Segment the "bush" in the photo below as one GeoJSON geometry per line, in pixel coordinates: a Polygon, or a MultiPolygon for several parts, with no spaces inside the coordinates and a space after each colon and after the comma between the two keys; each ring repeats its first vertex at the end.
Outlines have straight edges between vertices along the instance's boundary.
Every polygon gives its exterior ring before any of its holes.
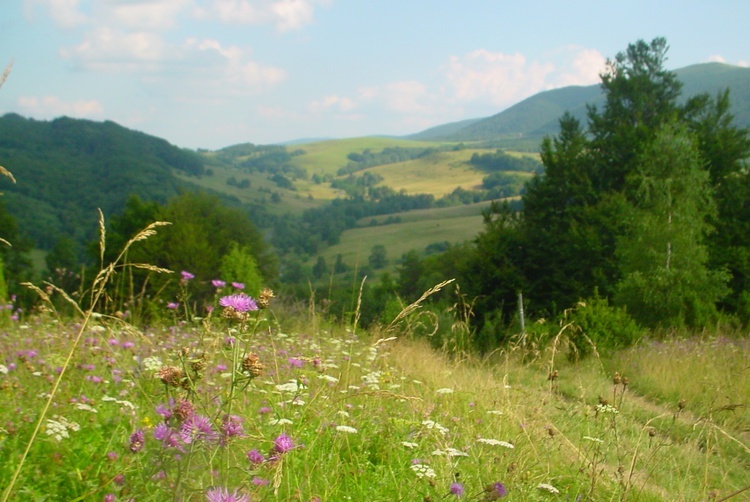
{"type": "Polygon", "coordinates": [[[644,331],[628,314],[624,308],[609,305],[608,300],[597,295],[589,299],[581,301],[573,308],[565,311],[561,317],[561,325],[572,323],[567,333],[573,348],[570,357],[574,359],[584,357],[590,354],[594,348],[600,354],[604,354],[633,345],[643,336],[644,331]]]}

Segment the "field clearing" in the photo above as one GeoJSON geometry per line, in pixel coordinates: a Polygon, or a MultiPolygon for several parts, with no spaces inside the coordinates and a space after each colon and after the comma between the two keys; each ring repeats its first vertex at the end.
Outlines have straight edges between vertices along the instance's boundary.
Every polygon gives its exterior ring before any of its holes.
{"type": "Polygon", "coordinates": [[[348,163],[347,154],[354,152],[361,152],[366,149],[378,151],[388,147],[395,147],[410,148],[421,147],[425,148],[439,146],[439,143],[405,140],[383,137],[360,137],[345,139],[331,140],[298,145],[287,147],[291,151],[298,149],[304,150],[305,154],[293,158],[292,164],[305,168],[310,176],[315,174],[324,175],[329,174],[336,175],[336,171],[348,163]]]}
{"type": "Polygon", "coordinates": [[[450,193],[458,187],[468,190],[474,190],[481,189],[482,179],[488,174],[476,169],[468,163],[474,150],[463,150],[454,152],[440,152],[426,157],[393,164],[389,164],[372,167],[365,171],[376,173],[385,179],[378,185],[391,187],[397,191],[404,190],[409,194],[431,194],[438,198],[450,193]]]}
{"type": "Polygon", "coordinates": [[[459,243],[473,238],[483,229],[483,218],[478,215],[447,218],[439,218],[405,222],[379,226],[360,227],[345,231],[342,235],[340,243],[328,248],[321,254],[329,264],[334,263],[337,255],[341,254],[344,262],[352,266],[357,265],[366,265],[373,246],[382,245],[386,247],[388,259],[393,263],[405,253],[413,249],[421,252],[429,244],[446,241],[453,243],[459,243]]]}

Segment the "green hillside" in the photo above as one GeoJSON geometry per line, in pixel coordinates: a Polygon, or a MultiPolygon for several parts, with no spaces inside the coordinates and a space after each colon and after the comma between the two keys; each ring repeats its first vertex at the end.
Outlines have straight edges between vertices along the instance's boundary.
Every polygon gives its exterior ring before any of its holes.
{"type": "Polygon", "coordinates": [[[204,175],[204,161],[197,153],[175,147],[165,140],[127,129],[110,121],[101,123],[64,117],[49,121],[37,121],[14,114],[8,114],[0,118],[0,158],[7,169],[13,173],[17,182],[13,184],[3,177],[0,186],[8,210],[17,220],[22,231],[42,248],[49,249],[63,234],[81,243],[95,239],[99,207],[106,216],[119,212],[130,194],[136,194],[145,200],[163,201],[175,195],[183,184],[172,173],[181,172],[187,179],[204,175]]]}
{"type": "MultiPolygon", "coordinates": [[[[558,118],[567,110],[574,116],[581,119],[585,118],[587,104],[599,104],[603,101],[599,84],[590,86],[573,86],[538,93],[499,113],[483,119],[472,121],[464,127],[457,130],[449,127],[447,135],[441,125],[408,137],[414,139],[441,141],[468,142],[504,140],[504,147],[523,149],[518,146],[523,145],[524,149],[530,144],[538,146],[539,142],[544,135],[557,133],[558,127],[558,118]]],[[[729,87],[733,114],[738,125],[745,127],[750,126],[750,68],[741,67],[718,63],[706,63],[689,66],[674,71],[683,85],[683,99],[702,93],[713,95],[729,87]]]]}

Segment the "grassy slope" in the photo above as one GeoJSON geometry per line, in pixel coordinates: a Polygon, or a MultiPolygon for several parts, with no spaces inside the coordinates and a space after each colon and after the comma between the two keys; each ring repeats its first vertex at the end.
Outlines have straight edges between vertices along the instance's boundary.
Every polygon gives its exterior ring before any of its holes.
{"type": "MultiPolygon", "coordinates": [[[[447,241],[451,243],[459,243],[475,237],[482,228],[481,211],[488,203],[474,205],[418,211],[371,218],[359,223],[361,227],[344,232],[340,243],[325,250],[322,255],[330,265],[341,253],[345,262],[351,265],[366,263],[372,247],[378,244],[386,245],[389,259],[393,263],[410,249],[422,250],[431,243],[447,241]],[[371,227],[370,221],[383,222],[389,216],[400,217],[401,223],[371,227]]],[[[439,152],[427,157],[399,163],[376,166],[356,174],[368,171],[384,177],[380,185],[414,194],[427,193],[439,198],[460,187],[470,190],[479,188],[486,173],[473,168],[468,162],[474,153],[487,153],[495,150],[467,148],[462,150],[439,152]]],[[[227,166],[213,166],[214,176],[191,181],[207,188],[238,197],[243,202],[265,202],[271,211],[278,214],[289,212],[299,214],[306,209],[319,206],[334,198],[343,196],[341,191],[332,189],[328,183],[316,184],[308,180],[295,181],[296,192],[280,189],[268,179],[267,175],[258,173],[248,174],[227,166]],[[232,176],[239,180],[246,178],[251,181],[251,187],[245,190],[227,185],[226,180],[232,176]],[[282,203],[270,203],[270,192],[280,193],[282,203]]],[[[380,137],[363,137],[338,140],[329,140],[290,147],[302,149],[306,153],[293,157],[293,163],[306,169],[309,176],[333,174],[348,162],[347,155],[352,152],[361,152],[366,149],[379,151],[387,147],[433,147],[441,144],[380,137]]],[[[537,154],[515,153],[515,155],[533,155],[537,154]]]]}

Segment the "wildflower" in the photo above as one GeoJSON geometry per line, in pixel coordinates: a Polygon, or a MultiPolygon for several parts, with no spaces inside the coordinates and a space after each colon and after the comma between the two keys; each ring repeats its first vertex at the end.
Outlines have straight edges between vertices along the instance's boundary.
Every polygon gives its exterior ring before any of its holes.
{"type": "Polygon", "coordinates": [[[269,308],[271,299],[275,297],[275,296],[272,290],[268,288],[264,288],[259,294],[258,303],[259,308],[264,309],[269,308]]]}
{"type": "Polygon", "coordinates": [[[104,502],[114,502],[116,499],[115,495],[111,493],[109,493],[104,496],[104,502]]]}
{"type": "Polygon", "coordinates": [[[237,415],[232,415],[224,418],[221,430],[223,438],[226,438],[244,435],[244,429],[242,423],[242,418],[237,415]]]}
{"type": "Polygon", "coordinates": [[[226,286],[226,282],[222,280],[215,279],[211,281],[213,286],[218,289],[224,288],[226,286]]]}
{"type": "Polygon", "coordinates": [[[56,416],[51,419],[47,419],[46,424],[45,433],[49,436],[53,436],[57,441],[61,441],[64,438],[69,438],[69,431],[77,431],[81,428],[77,423],[68,421],[65,417],[56,416]]]}
{"type": "Polygon", "coordinates": [[[259,360],[258,355],[253,353],[248,353],[244,355],[241,365],[242,371],[246,374],[251,378],[255,378],[261,376],[264,366],[259,360]]]}
{"type": "Polygon", "coordinates": [[[265,461],[265,457],[256,449],[254,449],[247,452],[247,457],[250,462],[255,465],[263,463],[265,461]]]}
{"type": "Polygon", "coordinates": [[[281,434],[275,439],[274,444],[273,451],[277,453],[282,454],[287,452],[294,448],[294,444],[292,438],[285,434],[281,434]]]}
{"type": "Polygon", "coordinates": [[[165,365],[157,356],[147,357],[147,358],[143,360],[143,367],[148,371],[156,371],[165,365]]]}
{"type": "Polygon", "coordinates": [[[243,293],[231,295],[222,297],[219,301],[219,305],[227,308],[231,308],[238,312],[245,312],[258,310],[255,300],[249,296],[243,293]]]}
{"type": "Polygon", "coordinates": [[[552,485],[547,483],[540,483],[537,487],[538,489],[546,491],[553,494],[559,494],[560,492],[559,490],[552,485]]]}
{"type": "Polygon", "coordinates": [[[514,445],[511,443],[504,441],[488,438],[480,438],[476,441],[486,444],[496,446],[502,446],[506,448],[513,449],[514,445]]]}
{"type": "Polygon", "coordinates": [[[171,310],[175,310],[179,308],[179,303],[175,302],[170,302],[168,303],[167,303],[166,307],[171,310]]]}
{"type": "Polygon", "coordinates": [[[288,362],[291,368],[302,368],[304,363],[302,360],[297,358],[292,357],[288,359],[288,362]]]}
{"type": "Polygon", "coordinates": [[[457,497],[461,497],[464,493],[464,487],[461,483],[455,482],[450,485],[450,494],[451,494],[457,497]]]}
{"type": "Polygon", "coordinates": [[[182,385],[183,375],[182,370],[175,366],[162,366],[156,373],[156,377],[162,380],[162,382],[169,386],[175,387],[179,387],[182,385]]]}
{"type": "Polygon", "coordinates": [[[358,431],[356,428],[344,425],[340,425],[336,427],[337,431],[346,433],[353,434],[357,433],[358,431]]]}
{"type": "Polygon", "coordinates": [[[273,419],[269,420],[269,425],[291,425],[293,422],[291,420],[284,418],[280,418],[282,419],[273,419]]]}
{"type": "Polygon", "coordinates": [[[2,364],[0,364],[0,374],[6,374],[9,372],[9,368],[6,366],[2,364]]]}
{"type": "Polygon", "coordinates": [[[265,486],[269,484],[269,480],[256,476],[254,476],[252,480],[253,485],[258,486],[265,486]]]}
{"type": "Polygon", "coordinates": [[[207,502],[249,502],[250,498],[246,495],[241,495],[235,489],[231,494],[227,488],[222,488],[216,487],[214,488],[209,488],[206,492],[206,498],[207,502]]]}
{"type": "Polygon", "coordinates": [[[181,271],[182,282],[184,283],[190,280],[194,279],[195,275],[185,270],[181,271]]]}
{"type": "Polygon", "coordinates": [[[180,430],[180,438],[184,443],[188,444],[199,440],[210,441],[217,438],[217,433],[213,431],[211,422],[209,418],[201,415],[193,414],[183,424],[180,430]]]}
{"type": "Polygon", "coordinates": [[[500,482],[497,482],[492,484],[487,485],[484,490],[485,492],[485,499],[483,500],[490,501],[497,500],[504,497],[508,494],[508,491],[504,484],[500,482]]]}
{"type": "Polygon", "coordinates": [[[408,442],[404,441],[405,442],[401,442],[402,446],[403,446],[410,449],[418,448],[416,447],[420,446],[416,443],[412,442],[408,442]]]}
{"type": "Polygon", "coordinates": [[[455,391],[453,389],[449,388],[440,388],[435,391],[435,393],[439,395],[451,394],[455,391]]]}
{"type": "Polygon", "coordinates": [[[176,417],[181,422],[186,420],[191,417],[194,413],[194,409],[193,404],[186,400],[181,400],[173,407],[172,412],[176,417]]]}
{"type": "Polygon", "coordinates": [[[232,282],[232,287],[239,290],[243,290],[245,289],[245,285],[243,283],[237,282],[232,282]]]}
{"type": "Polygon", "coordinates": [[[143,430],[139,429],[132,434],[129,439],[130,443],[129,449],[133,452],[139,452],[143,448],[144,444],[145,438],[143,430]]]}
{"type": "Polygon", "coordinates": [[[436,474],[434,470],[430,467],[421,463],[417,463],[410,466],[410,468],[416,475],[419,478],[427,477],[428,478],[435,478],[436,474]]]}

